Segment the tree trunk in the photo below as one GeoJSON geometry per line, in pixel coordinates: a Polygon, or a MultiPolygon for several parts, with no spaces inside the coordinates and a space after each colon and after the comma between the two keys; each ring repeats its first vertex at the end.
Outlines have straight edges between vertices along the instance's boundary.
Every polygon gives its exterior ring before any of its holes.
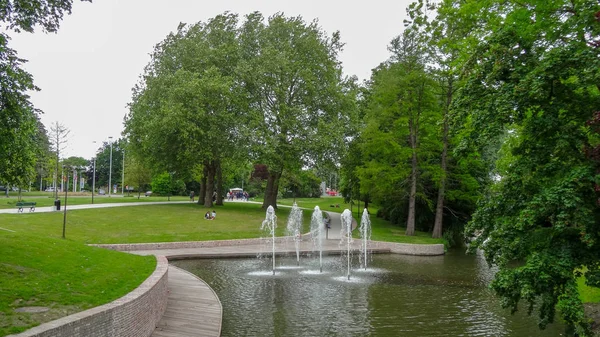
{"type": "Polygon", "coordinates": [[[215,160],[216,169],[217,189],[216,205],[218,205],[222,206],[223,204],[223,191],[222,172],[220,162],[218,159],[216,162],[215,160]]]}
{"type": "Polygon", "coordinates": [[[446,94],[446,103],[444,111],[443,130],[443,150],[441,158],[441,165],[442,175],[438,192],[438,198],[436,208],[436,213],[433,231],[432,238],[441,238],[443,231],[443,210],[445,198],[445,187],[447,179],[447,154],[448,148],[449,116],[449,109],[452,99],[452,80],[449,80],[448,90],[446,94]]]}
{"type": "Polygon", "coordinates": [[[207,170],[208,176],[207,174],[206,181],[206,191],[204,199],[204,206],[207,207],[212,207],[213,205],[213,195],[215,184],[214,185],[215,177],[215,167],[214,162],[210,162],[208,165],[207,170]]]}
{"type": "Polygon", "coordinates": [[[269,174],[266,187],[264,199],[262,207],[264,209],[268,208],[268,206],[273,206],[273,208],[277,209],[277,198],[279,181],[282,173],[279,169],[276,173],[270,170],[269,169],[269,174]]]}
{"type": "Polygon", "coordinates": [[[415,221],[416,201],[417,179],[417,164],[416,141],[416,128],[412,119],[409,121],[410,137],[410,143],[412,151],[412,158],[411,163],[412,169],[410,179],[409,209],[407,222],[406,231],[405,235],[410,236],[414,235],[415,229],[415,221]]]}
{"type": "Polygon", "coordinates": [[[206,161],[204,164],[202,177],[200,180],[200,189],[197,203],[200,205],[204,204],[206,192],[206,185],[208,172],[207,167],[208,163],[206,161]]]}

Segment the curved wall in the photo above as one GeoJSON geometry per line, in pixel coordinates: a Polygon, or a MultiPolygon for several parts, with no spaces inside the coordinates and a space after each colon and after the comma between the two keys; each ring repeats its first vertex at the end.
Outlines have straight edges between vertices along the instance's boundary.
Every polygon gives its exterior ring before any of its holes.
{"type": "Polygon", "coordinates": [[[136,289],[124,296],[110,303],[42,324],[17,335],[10,335],[16,337],[131,337],[147,337],[151,335],[166,309],[168,297],[168,260],[162,256],[157,256],[157,265],[155,271],[136,289]]]}

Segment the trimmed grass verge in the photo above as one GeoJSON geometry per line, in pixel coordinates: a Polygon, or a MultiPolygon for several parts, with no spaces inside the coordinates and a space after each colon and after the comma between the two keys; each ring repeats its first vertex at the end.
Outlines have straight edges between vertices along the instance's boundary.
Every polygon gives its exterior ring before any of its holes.
{"type": "Polygon", "coordinates": [[[0,231],[0,336],[21,332],[39,324],[110,302],[123,296],[138,287],[155,269],[156,263],[154,256],[139,256],[91,247],[69,240],[0,231]],[[29,313],[15,312],[18,307],[49,307],[45,313],[29,313]]]}

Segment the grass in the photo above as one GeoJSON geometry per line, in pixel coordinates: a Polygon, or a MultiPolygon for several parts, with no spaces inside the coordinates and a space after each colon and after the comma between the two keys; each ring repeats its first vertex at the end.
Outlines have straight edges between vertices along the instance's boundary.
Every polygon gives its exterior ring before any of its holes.
{"type": "Polygon", "coordinates": [[[600,288],[592,287],[585,285],[585,277],[582,276],[577,279],[577,282],[579,291],[579,295],[582,302],[587,303],[600,303],[600,288]]]}
{"type": "MultiPolygon", "coordinates": [[[[66,236],[72,240],[84,243],[132,243],[155,242],[196,241],[254,238],[262,236],[259,228],[265,217],[265,212],[259,205],[251,203],[230,203],[225,206],[212,208],[218,212],[215,220],[204,220],[204,214],[208,209],[193,203],[185,204],[134,206],[80,210],[67,212],[66,236]]],[[[20,232],[29,232],[48,237],[60,237],[62,233],[63,212],[53,213],[30,213],[2,215],[1,219],[6,220],[1,227],[20,232]]],[[[289,209],[283,208],[277,211],[279,219],[276,235],[284,235],[289,209]]],[[[308,231],[310,218],[305,216],[305,231],[308,231]]]]}
{"type": "Polygon", "coordinates": [[[154,257],[134,255],[86,246],[76,241],[53,238],[46,238],[37,234],[33,235],[0,231],[0,336],[17,333],[45,322],[109,302],[121,297],[139,286],[154,270],[156,262],[154,257]],[[15,309],[27,306],[41,306],[50,308],[48,312],[36,314],[15,312],[15,309]]]}

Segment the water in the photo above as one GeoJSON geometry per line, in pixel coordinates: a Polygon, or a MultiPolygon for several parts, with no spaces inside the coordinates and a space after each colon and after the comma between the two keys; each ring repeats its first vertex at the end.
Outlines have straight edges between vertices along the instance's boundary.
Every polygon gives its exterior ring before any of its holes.
{"type": "Polygon", "coordinates": [[[268,240],[268,242],[271,242],[272,248],[272,274],[275,275],[275,257],[276,259],[275,250],[275,230],[277,226],[277,217],[275,214],[274,208],[272,206],[268,206],[266,213],[266,217],[261,226],[261,230],[266,233],[267,233],[271,236],[271,240],[268,240]]]}
{"type": "Polygon", "coordinates": [[[321,273],[323,270],[322,256],[323,246],[323,242],[325,235],[325,228],[322,211],[320,210],[319,206],[315,206],[311,219],[311,236],[313,244],[314,250],[319,252],[319,268],[321,273]]]}
{"type": "MultiPolygon", "coordinates": [[[[268,272],[256,272],[265,266],[255,259],[192,260],[176,261],[173,264],[197,274],[216,291],[223,305],[223,336],[445,336],[539,336],[558,337],[565,330],[561,324],[553,324],[543,331],[538,330],[536,316],[526,316],[526,308],[513,315],[501,307],[499,301],[487,287],[494,274],[481,256],[466,256],[461,252],[450,251],[446,256],[430,257],[405,256],[393,254],[374,254],[367,270],[357,268],[350,281],[334,267],[340,260],[335,256],[323,257],[325,273],[309,272],[315,268],[310,266],[288,270],[279,268],[275,276],[268,272]]],[[[280,265],[294,265],[294,258],[280,260],[280,265]]]]}
{"type": "Polygon", "coordinates": [[[298,207],[296,203],[294,203],[289,216],[288,219],[286,231],[288,236],[291,237],[294,242],[295,246],[297,265],[301,264],[300,263],[299,245],[301,240],[302,213],[302,210],[298,207]]]}
{"type": "Polygon", "coordinates": [[[361,222],[359,230],[361,239],[361,253],[360,257],[361,265],[367,271],[368,263],[368,243],[371,237],[371,224],[368,211],[365,207],[362,215],[361,222]]]}
{"type": "Polygon", "coordinates": [[[346,209],[342,212],[341,219],[341,235],[340,246],[346,245],[347,253],[346,251],[347,265],[347,279],[350,280],[351,270],[351,245],[353,241],[352,236],[352,214],[350,210],[346,209]]]}

